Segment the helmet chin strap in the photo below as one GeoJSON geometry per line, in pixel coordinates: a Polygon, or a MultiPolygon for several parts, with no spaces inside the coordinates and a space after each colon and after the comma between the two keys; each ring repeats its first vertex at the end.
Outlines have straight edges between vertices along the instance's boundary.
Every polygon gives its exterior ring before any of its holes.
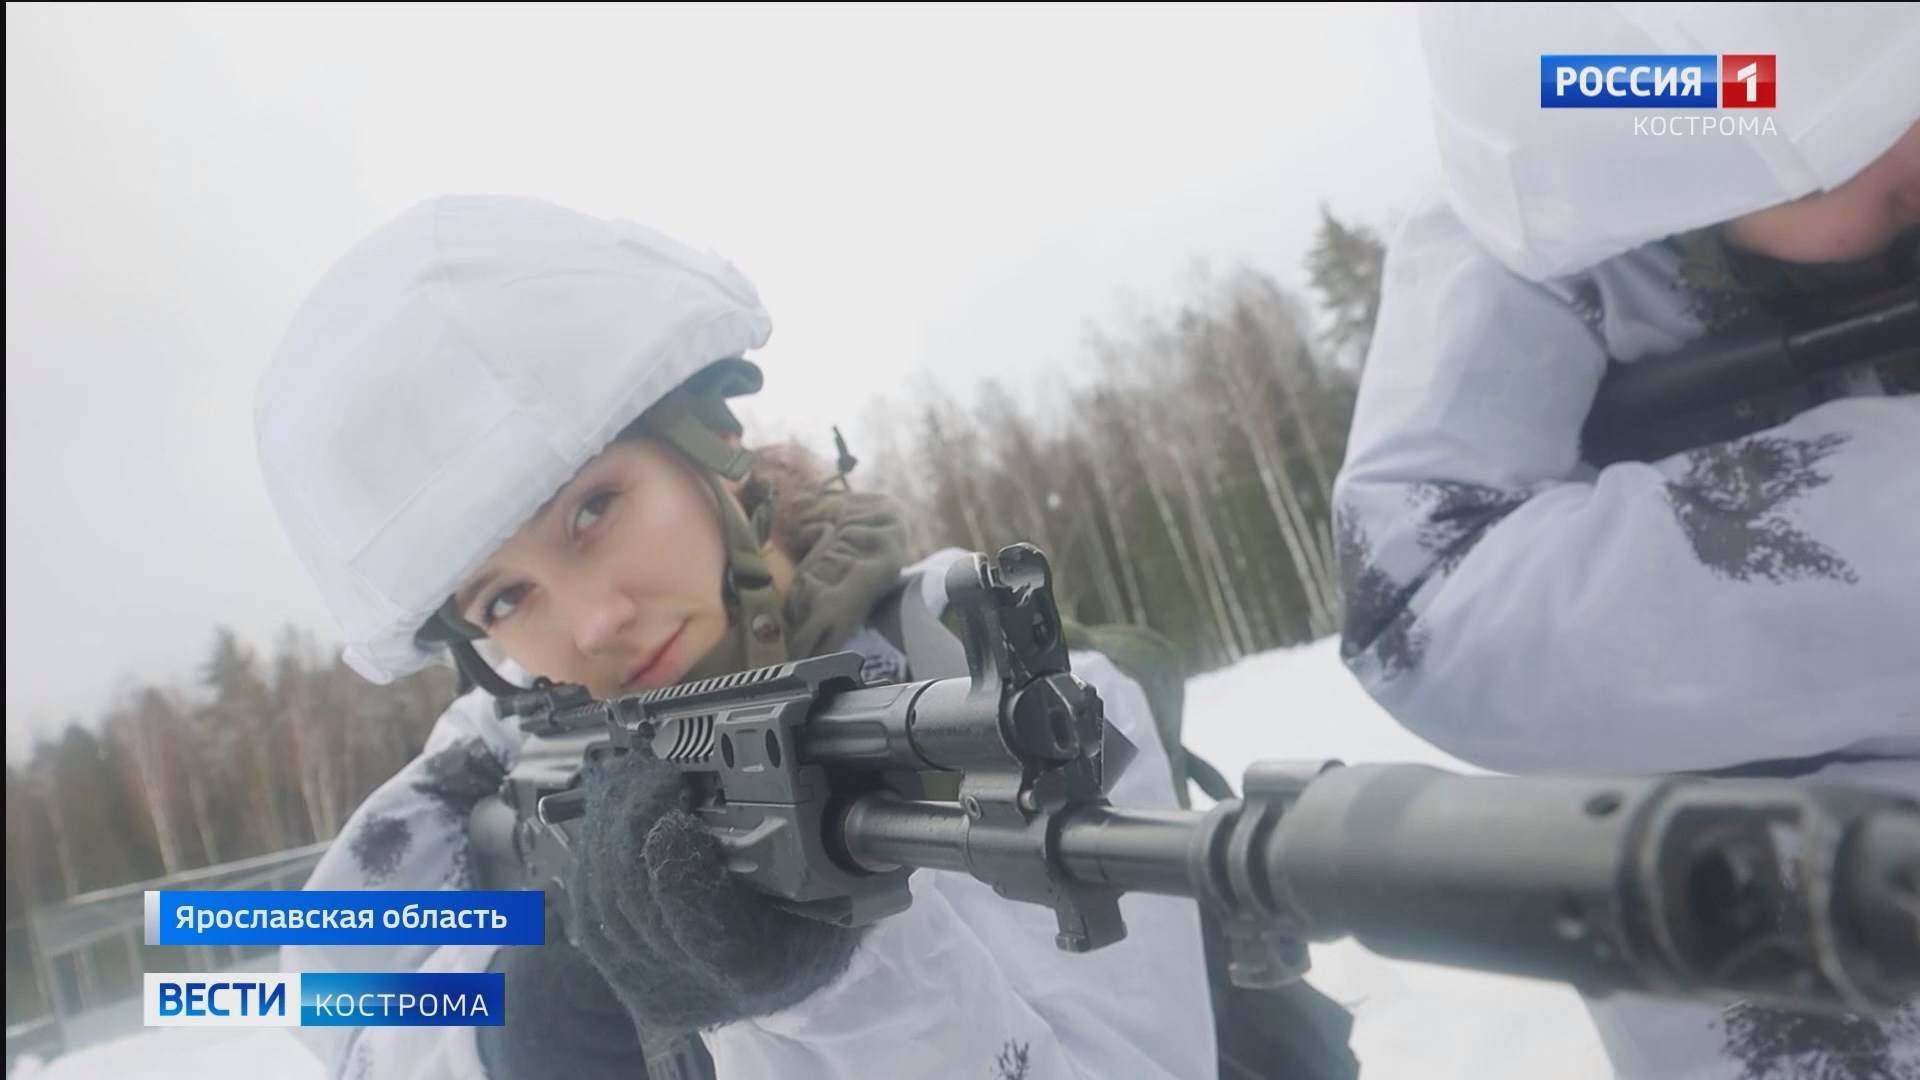
{"type": "MultiPolygon", "coordinates": [[[[472,640],[461,638],[448,643],[458,670],[468,684],[479,686],[495,697],[502,697],[521,692],[523,688],[515,686],[498,673],[478,652],[472,640]]],[[[540,677],[536,682],[536,688],[549,681],[540,677]]]]}
{"type": "MultiPolygon", "coordinates": [[[[721,595],[730,621],[726,636],[679,680],[686,682],[784,663],[788,658],[782,604],[762,549],[772,528],[772,505],[762,504],[750,520],[727,484],[746,479],[752,463],[751,452],[724,439],[695,415],[684,392],[676,392],[648,413],[642,422],[645,431],[671,446],[687,459],[712,493],[721,526],[726,558],[721,595]]],[[[485,631],[460,616],[450,598],[415,636],[422,645],[447,644],[463,680],[497,697],[521,692],[481,657],[473,642],[485,637],[485,631]]],[[[551,685],[543,676],[535,685],[551,685]]]]}

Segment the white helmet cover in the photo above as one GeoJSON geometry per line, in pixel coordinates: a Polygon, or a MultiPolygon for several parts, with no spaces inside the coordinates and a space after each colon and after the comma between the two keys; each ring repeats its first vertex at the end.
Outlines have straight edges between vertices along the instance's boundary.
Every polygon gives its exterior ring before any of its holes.
{"type": "Polygon", "coordinates": [[[772,325],[752,283],[730,264],[627,221],[603,220],[528,198],[447,196],[414,206],[351,250],[322,280],[298,312],[257,390],[255,435],[268,493],[286,531],[346,636],[345,660],[360,674],[380,684],[424,667],[432,660],[413,635],[456,587],[634,419],[705,366],[765,345],[772,325]]]}
{"type": "Polygon", "coordinates": [[[1920,118],[1920,4],[1598,4],[1422,6],[1420,18],[1440,154],[1451,206],[1477,240],[1511,269],[1535,280],[1574,272],[1657,239],[1711,225],[1842,184],[1883,153],[1920,118]],[[1661,135],[1636,130],[1633,109],[1543,109],[1539,100],[1541,54],[1730,54],[1775,54],[1777,106],[1769,110],[1659,110],[1663,124],[1675,113],[1732,120],[1736,133],[1661,135]],[[1743,118],[1758,130],[1740,132],[1743,118]]]}

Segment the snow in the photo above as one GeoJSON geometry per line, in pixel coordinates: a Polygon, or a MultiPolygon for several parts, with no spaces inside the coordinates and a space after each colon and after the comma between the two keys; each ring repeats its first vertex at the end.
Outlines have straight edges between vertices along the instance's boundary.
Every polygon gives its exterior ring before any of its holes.
{"type": "MultiPolygon", "coordinates": [[[[1351,941],[1312,946],[1308,981],[1355,1012],[1352,1043],[1366,1077],[1418,1077],[1428,1080],[1554,1077],[1558,1080],[1599,1080],[1613,1075],[1595,1027],[1580,997],[1564,985],[1383,958],[1351,941]]],[[[1364,691],[1339,661],[1336,640],[1328,639],[1306,647],[1257,655],[1189,682],[1184,744],[1220,769],[1236,788],[1247,766],[1258,760],[1326,760],[1425,764],[1466,773],[1485,773],[1453,758],[1398,726],[1364,691]]]]}
{"type": "Polygon", "coordinates": [[[43,1064],[23,1059],[8,1073],[8,1080],[168,1080],[250,1080],[270,1075],[275,1080],[323,1080],[323,1071],[317,1058],[310,1055],[285,1028],[169,1028],[151,1030],[87,1047],[43,1064]]]}
{"type": "MultiPolygon", "coordinates": [[[[1347,941],[1313,948],[1311,982],[1355,1011],[1353,1045],[1367,1077],[1419,1077],[1427,1080],[1555,1077],[1559,1080],[1597,1080],[1611,1075],[1598,1035],[1578,995],[1557,984],[1388,960],[1347,941]]],[[[1304,648],[1257,655],[1189,683],[1186,742],[1236,783],[1248,764],[1261,759],[1325,759],[1412,762],[1477,773],[1400,728],[1368,698],[1339,662],[1336,643],[1329,639],[1304,648]]],[[[322,1070],[285,1029],[159,1029],[88,1047],[46,1063],[24,1061],[11,1071],[8,1080],[80,1080],[158,1077],[224,1080],[271,1075],[278,1080],[318,1080],[322,1070]]]]}

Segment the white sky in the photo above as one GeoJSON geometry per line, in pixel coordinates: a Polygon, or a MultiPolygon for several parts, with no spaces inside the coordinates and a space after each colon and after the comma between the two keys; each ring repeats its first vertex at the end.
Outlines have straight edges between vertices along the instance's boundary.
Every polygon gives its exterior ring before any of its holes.
{"type": "Polygon", "coordinates": [[[766,391],[749,414],[821,444],[839,421],[859,454],[867,399],[1023,377],[1041,395],[1072,373],[1084,324],[1115,318],[1125,296],[1151,304],[1177,299],[1194,261],[1251,263],[1294,285],[1323,199],[1339,214],[1378,224],[1412,206],[1436,168],[1410,11],[1403,7],[1134,8],[578,8],[574,7],[7,7],[6,86],[7,743],[10,756],[75,715],[93,716],[129,681],[189,678],[222,623],[264,649],[286,622],[335,632],[272,517],[254,460],[252,386],[304,292],[349,245],[408,205],[441,192],[512,192],[644,222],[726,255],[754,278],[775,320],[766,391]]]}

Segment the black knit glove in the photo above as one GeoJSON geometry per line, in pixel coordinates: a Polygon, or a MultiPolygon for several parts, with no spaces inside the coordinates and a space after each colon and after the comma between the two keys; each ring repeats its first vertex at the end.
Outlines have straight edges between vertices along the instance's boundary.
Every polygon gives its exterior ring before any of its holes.
{"type": "Polygon", "coordinates": [[[663,1032],[687,1031],[771,1013],[800,1002],[844,972],[862,933],[795,915],[729,876],[720,844],[689,811],[689,793],[678,771],[641,749],[591,764],[584,779],[587,808],[569,888],[572,934],[582,953],[595,965],[641,1029],[663,1032]]]}
{"type": "Polygon", "coordinates": [[[648,1074],[642,1045],[631,1015],[609,991],[608,983],[578,950],[550,930],[547,944],[535,947],[502,947],[489,969],[505,976],[505,998],[509,1005],[505,1025],[475,1028],[478,1050],[491,1080],[528,1080],[539,1077],[565,1076],[573,1080],[646,1080],[648,1074]]]}

